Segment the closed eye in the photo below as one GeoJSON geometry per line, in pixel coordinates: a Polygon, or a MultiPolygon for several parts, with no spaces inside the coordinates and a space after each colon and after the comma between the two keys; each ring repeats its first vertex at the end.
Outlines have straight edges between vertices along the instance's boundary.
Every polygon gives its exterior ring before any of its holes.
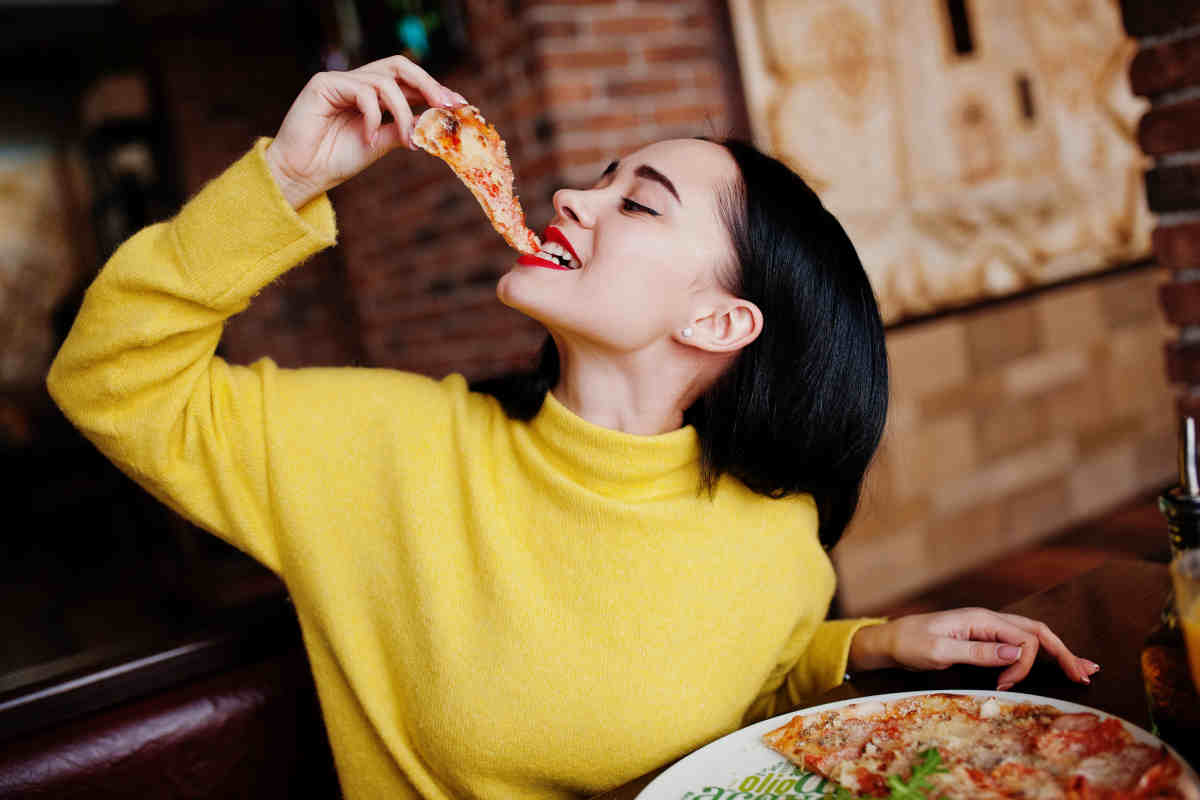
{"type": "Polygon", "coordinates": [[[659,212],[634,201],[628,198],[622,198],[622,210],[634,213],[646,213],[655,216],[659,216],[659,212]]]}

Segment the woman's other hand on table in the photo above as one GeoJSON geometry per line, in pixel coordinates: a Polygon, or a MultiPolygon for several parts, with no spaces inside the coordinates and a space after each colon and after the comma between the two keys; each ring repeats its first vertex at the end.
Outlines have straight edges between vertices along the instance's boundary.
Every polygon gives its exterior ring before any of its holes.
{"type": "Polygon", "coordinates": [[[313,76],[295,99],[265,155],[274,177],[289,202],[296,208],[353,176],[398,146],[412,147],[413,114],[408,101],[419,101],[432,106],[451,107],[467,103],[463,97],[439,83],[420,67],[402,56],[391,56],[350,71],[321,72],[313,76]],[[392,123],[384,124],[383,111],[391,113],[392,123]]]}
{"type": "Polygon", "coordinates": [[[1099,666],[1073,654],[1057,635],[1041,622],[1016,615],[1000,613],[980,608],[964,608],[940,612],[905,616],[880,625],[864,627],[857,632],[851,644],[849,669],[856,671],[895,667],[917,670],[939,670],[957,664],[1004,668],[998,678],[997,690],[1006,690],[1027,676],[1040,649],[1057,661],[1066,675],[1076,682],[1090,683],[1090,676],[1099,670],[1099,666]]]}

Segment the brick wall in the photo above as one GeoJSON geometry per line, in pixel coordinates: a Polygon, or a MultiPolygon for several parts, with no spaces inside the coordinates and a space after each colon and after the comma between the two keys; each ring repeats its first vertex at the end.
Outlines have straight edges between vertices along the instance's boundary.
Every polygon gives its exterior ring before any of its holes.
{"type": "Polygon", "coordinates": [[[1197,340],[1200,319],[1200,203],[1200,3],[1179,1],[1150,4],[1122,2],[1124,19],[1129,34],[1139,38],[1141,47],[1130,69],[1132,89],[1152,101],[1151,110],[1144,115],[1137,134],[1143,151],[1154,158],[1154,165],[1145,178],[1150,208],[1160,215],[1153,239],[1158,263],[1169,271],[1169,277],[1160,288],[1160,301],[1165,318],[1180,329],[1166,345],[1167,372],[1171,381],[1179,385],[1179,412],[1200,416],[1200,345],[1197,340]]]}

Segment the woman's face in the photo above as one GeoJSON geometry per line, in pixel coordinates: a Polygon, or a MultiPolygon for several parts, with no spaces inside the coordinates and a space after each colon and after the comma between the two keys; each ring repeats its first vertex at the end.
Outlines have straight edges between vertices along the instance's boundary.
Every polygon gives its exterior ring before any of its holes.
{"type": "Polygon", "coordinates": [[[561,258],[523,256],[501,280],[496,291],[502,302],[542,322],[552,333],[616,351],[633,352],[669,337],[678,339],[680,332],[730,296],[718,284],[718,271],[733,259],[732,245],[718,209],[718,193],[737,178],[737,166],[723,146],[700,140],[670,140],[647,146],[613,163],[590,189],[562,189],[554,194],[555,217],[542,236],[545,246],[561,258]],[[569,257],[571,269],[557,268],[569,257]]]}

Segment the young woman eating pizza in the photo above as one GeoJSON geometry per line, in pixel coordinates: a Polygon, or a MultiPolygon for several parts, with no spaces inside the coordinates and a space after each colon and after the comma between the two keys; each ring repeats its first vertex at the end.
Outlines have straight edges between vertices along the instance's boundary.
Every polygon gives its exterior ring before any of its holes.
{"type": "Polygon", "coordinates": [[[98,275],[48,378],[49,389],[67,415],[104,453],[162,502],[261,561],[285,580],[299,617],[346,797],[578,797],[609,789],[749,722],[809,701],[853,671],[892,666],[934,670],[958,662],[997,667],[1000,689],[1024,678],[1040,648],[1082,683],[1096,670],[1037,621],[973,608],[897,619],[825,620],[836,580],[827,552],[852,518],[864,472],[882,433],[888,392],[884,333],[867,277],[844,231],[798,176],[746,144],[674,139],[620,156],[589,189],[558,191],[545,239],[556,258],[523,256],[498,283],[500,300],[545,325],[550,337],[534,374],[470,387],[458,374],[439,381],[386,368],[280,369],[266,358],[244,368],[214,357],[225,319],[245,308],[260,288],[336,240],[335,216],[325,192],[411,140],[410,100],[451,107],[465,102],[404,58],[394,57],[349,72],[317,74],[302,90],[273,140],[264,139],[169,219],[127,240],[98,275]]]}

